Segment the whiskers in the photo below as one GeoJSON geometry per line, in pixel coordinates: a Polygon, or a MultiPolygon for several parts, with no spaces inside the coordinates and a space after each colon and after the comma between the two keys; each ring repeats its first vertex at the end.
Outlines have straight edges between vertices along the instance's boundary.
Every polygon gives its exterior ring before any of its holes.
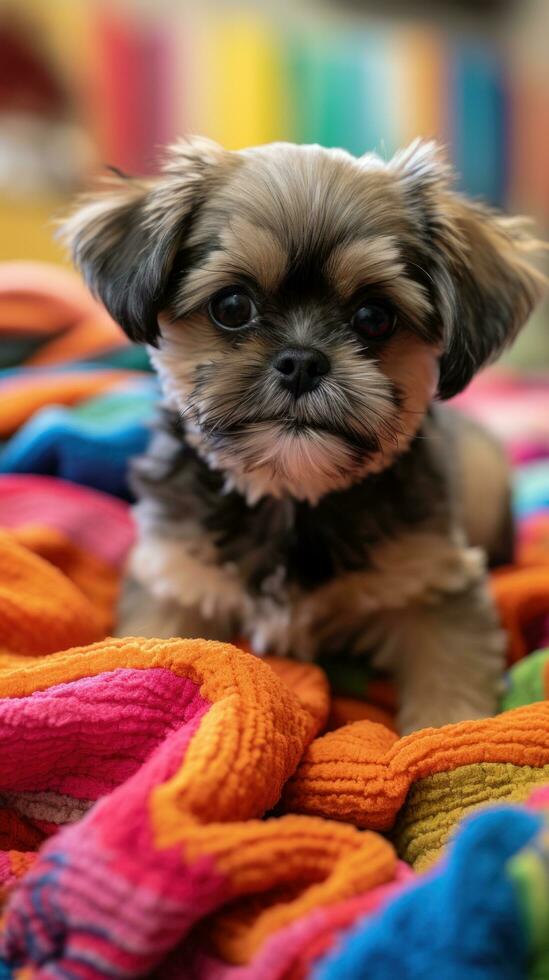
{"type": "Polygon", "coordinates": [[[325,432],[348,442],[358,452],[369,454],[379,452],[383,443],[390,443],[397,449],[400,439],[408,435],[399,416],[397,395],[385,378],[373,384],[371,375],[361,378],[358,371],[358,378],[352,379],[333,377],[325,378],[318,388],[297,400],[288,392],[281,389],[275,379],[268,375],[257,380],[244,379],[231,391],[210,391],[205,377],[199,379],[185,409],[185,416],[199,426],[206,436],[218,443],[224,439],[241,436],[248,432],[257,434],[268,426],[278,426],[285,435],[306,435],[315,432],[325,432]]]}

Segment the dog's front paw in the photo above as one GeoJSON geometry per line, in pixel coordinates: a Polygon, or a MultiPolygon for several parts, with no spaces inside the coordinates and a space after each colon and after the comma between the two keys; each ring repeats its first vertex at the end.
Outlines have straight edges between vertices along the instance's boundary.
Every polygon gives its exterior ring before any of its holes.
{"type": "Polygon", "coordinates": [[[155,638],[169,638],[173,637],[214,639],[222,641],[231,641],[235,633],[232,621],[227,617],[206,617],[198,606],[184,606],[172,599],[160,599],[133,578],[129,577],[124,581],[119,602],[115,635],[120,636],[139,636],[155,638]]]}
{"type": "Polygon", "coordinates": [[[436,607],[411,609],[400,623],[394,626],[393,649],[399,652],[392,665],[398,683],[400,703],[399,729],[402,734],[428,727],[437,727],[491,716],[497,713],[504,683],[506,637],[500,629],[484,588],[480,587],[467,594],[448,598],[436,607]]]}

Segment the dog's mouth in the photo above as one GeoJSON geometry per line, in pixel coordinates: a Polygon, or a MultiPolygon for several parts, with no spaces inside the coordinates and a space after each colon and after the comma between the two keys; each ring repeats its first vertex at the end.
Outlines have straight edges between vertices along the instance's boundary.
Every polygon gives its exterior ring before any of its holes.
{"type": "Polygon", "coordinates": [[[288,423],[282,423],[287,433],[294,436],[306,438],[310,435],[325,435],[337,438],[344,442],[359,454],[370,455],[379,449],[379,441],[373,433],[361,433],[345,427],[335,425],[328,422],[293,420],[288,423]]]}
{"type": "Polygon", "coordinates": [[[358,432],[349,428],[337,425],[327,420],[317,419],[298,419],[294,417],[280,416],[270,416],[257,419],[250,419],[222,427],[212,426],[207,433],[216,441],[243,438],[250,434],[259,435],[263,432],[267,435],[275,427],[281,435],[305,439],[323,435],[337,438],[343,441],[357,453],[361,455],[370,455],[379,450],[379,440],[374,433],[358,432]]]}

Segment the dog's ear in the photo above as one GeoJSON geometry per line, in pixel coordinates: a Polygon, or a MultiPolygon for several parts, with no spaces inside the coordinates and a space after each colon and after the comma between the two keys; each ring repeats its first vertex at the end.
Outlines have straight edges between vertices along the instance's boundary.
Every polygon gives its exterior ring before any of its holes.
{"type": "Polygon", "coordinates": [[[159,335],[158,314],[163,308],[167,286],[177,254],[199,208],[207,196],[211,178],[230,155],[216,144],[204,139],[192,139],[187,142],[179,142],[169,149],[159,177],[140,181],[115,174],[108,188],[80,200],[76,210],[61,226],[60,237],[68,244],[74,261],[91,289],[132,340],[155,344],[159,335]]]}
{"type": "Polygon", "coordinates": [[[506,217],[480,204],[468,200],[452,189],[453,176],[435,143],[416,142],[395,156],[388,166],[399,178],[409,210],[420,236],[421,263],[426,273],[425,285],[429,292],[442,328],[444,350],[441,360],[439,398],[449,398],[461,391],[480,368],[498,355],[514,338],[543,294],[546,278],[526,261],[528,255],[545,247],[530,235],[525,221],[506,217]]]}

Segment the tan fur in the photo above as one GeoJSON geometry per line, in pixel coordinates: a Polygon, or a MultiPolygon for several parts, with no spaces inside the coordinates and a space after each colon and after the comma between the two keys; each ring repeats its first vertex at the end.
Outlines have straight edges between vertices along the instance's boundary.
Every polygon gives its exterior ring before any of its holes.
{"type": "MultiPolygon", "coordinates": [[[[397,450],[399,453],[408,446],[411,440],[417,432],[426,412],[436,393],[439,377],[439,369],[440,347],[429,345],[411,333],[404,331],[392,339],[380,356],[380,368],[383,373],[396,387],[403,396],[400,412],[400,427],[397,450]]],[[[384,455],[387,460],[394,458],[394,451],[391,456],[391,446],[386,446],[384,455]]]]}
{"type": "MultiPolygon", "coordinates": [[[[269,493],[279,497],[286,494],[315,503],[327,491],[345,487],[361,476],[381,470],[406,448],[416,433],[435,391],[438,378],[438,351],[405,332],[393,340],[378,364],[356,358],[355,352],[340,345],[333,357],[331,378],[327,379],[328,395],[336,409],[341,389],[356,391],[355,417],[348,420],[349,427],[359,432],[361,415],[376,429],[381,448],[357,470],[349,464],[348,476],[336,472],[349,450],[333,436],[319,432],[314,438],[285,435],[273,424],[261,421],[261,407],[252,399],[248,407],[248,433],[239,440],[240,452],[208,452],[198,430],[193,441],[198,449],[205,452],[211,465],[227,474],[230,485],[245,493],[252,503],[269,493]],[[398,414],[391,400],[387,381],[396,384],[404,399],[398,414]],[[261,457],[251,470],[246,467],[244,442],[261,457]]],[[[208,399],[223,399],[226,424],[246,416],[238,384],[242,377],[242,360],[239,351],[226,350],[217,332],[200,317],[184,324],[164,324],[160,350],[151,350],[151,357],[161,377],[167,398],[187,418],[192,397],[194,369],[206,361],[219,364],[203,403],[193,403],[199,421],[208,413],[208,399]]],[[[316,416],[314,393],[309,403],[297,402],[293,409],[298,420],[313,422],[316,416]]],[[[255,338],[248,350],[249,364],[263,364],[262,341],[255,338]]],[[[346,411],[344,400],[340,410],[346,411]]]]}
{"type": "Polygon", "coordinates": [[[251,224],[245,220],[236,217],[231,220],[229,227],[223,228],[220,235],[220,250],[210,254],[203,264],[191,270],[178,294],[177,302],[181,307],[192,309],[205,304],[216,291],[237,281],[243,276],[253,279],[267,292],[275,290],[283,276],[288,264],[288,255],[270,232],[251,224]]]}
{"type": "Polygon", "coordinates": [[[343,575],[303,598],[294,609],[291,625],[291,647],[297,656],[313,660],[317,650],[337,647],[346,636],[348,652],[371,650],[375,667],[392,672],[397,679],[401,698],[398,728],[403,734],[426,726],[439,725],[491,714],[497,709],[504,660],[505,638],[499,629],[487,587],[482,550],[465,547],[464,542],[421,532],[407,534],[382,546],[373,554],[372,570],[343,575]]]}
{"type": "Polygon", "coordinates": [[[431,306],[422,287],[405,275],[403,260],[394,236],[381,236],[370,239],[361,239],[347,245],[334,248],[326,264],[326,273],[334,289],[345,299],[351,298],[356,291],[372,285],[383,284],[397,307],[407,314],[413,322],[420,324],[423,316],[431,310],[431,306]]]}
{"type": "MultiPolygon", "coordinates": [[[[317,647],[345,632],[356,637],[358,627],[375,631],[377,619],[382,612],[401,610],[416,602],[429,603],[436,602],[437,595],[459,593],[484,579],[484,560],[481,550],[467,548],[464,541],[445,538],[432,532],[419,531],[403,534],[400,538],[383,543],[372,553],[372,569],[342,575],[304,597],[298,604],[293,621],[293,644],[298,655],[306,659],[313,658],[317,647]]],[[[362,634],[358,642],[362,650],[364,640],[362,634]]]]}
{"type": "Polygon", "coordinates": [[[112,220],[113,214],[126,209],[145,200],[146,194],[151,186],[143,182],[125,182],[109,179],[102,182],[102,190],[100,194],[83,195],[79,200],[77,208],[70,217],[63,220],[62,229],[63,238],[68,242],[79,240],[79,247],[85,246],[88,241],[93,241],[100,235],[105,250],[116,247],[119,239],[119,229],[112,220]]]}
{"type": "Polygon", "coordinates": [[[509,463],[501,446],[481,428],[473,423],[462,423],[457,444],[458,484],[463,524],[469,540],[484,548],[488,554],[499,549],[506,543],[500,540],[505,528],[505,522],[509,519],[511,476],[509,463]]]}
{"type": "Polygon", "coordinates": [[[242,207],[241,213],[255,224],[268,227],[280,241],[301,250],[312,242],[326,240],[348,234],[350,227],[360,229],[366,223],[371,234],[387,234],[390,223],[402,224],[398,189],[383,170],[369,172],[367,181],[358,161],[343,150],[280,143],[243,151],[239,154],[242,164],[220,192],[220,205],[238,200],[242,207]]]}

